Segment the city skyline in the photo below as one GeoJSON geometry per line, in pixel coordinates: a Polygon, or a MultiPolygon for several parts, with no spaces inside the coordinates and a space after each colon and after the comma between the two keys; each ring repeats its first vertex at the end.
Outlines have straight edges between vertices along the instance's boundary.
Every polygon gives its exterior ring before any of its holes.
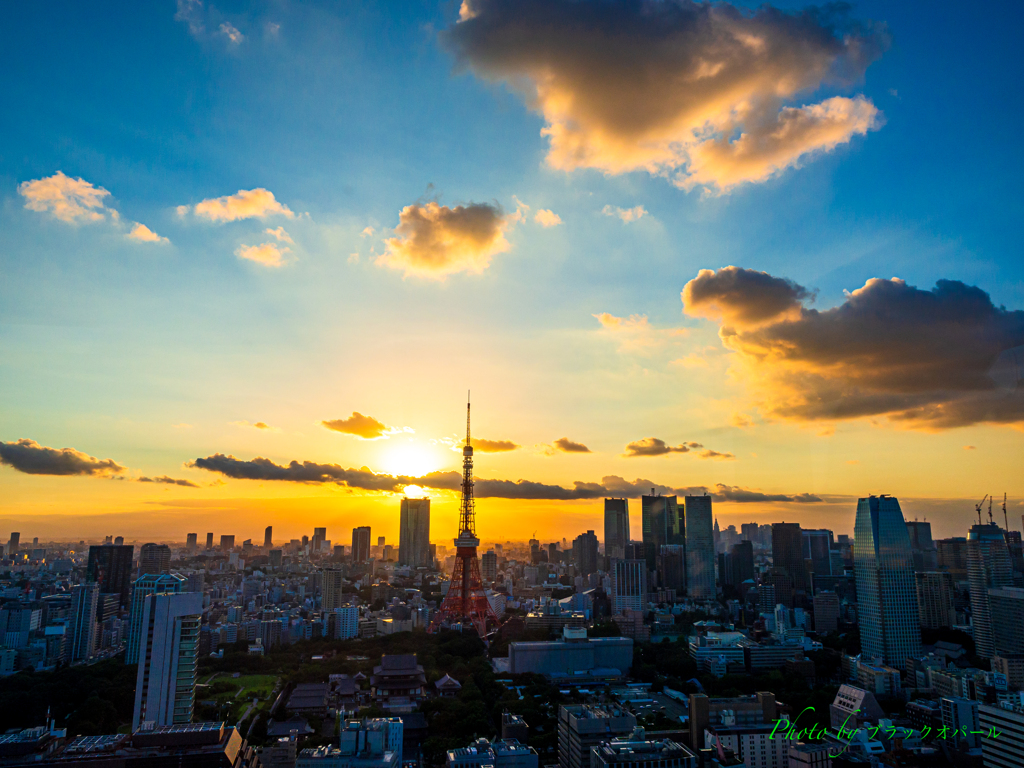
{"type": "Polygon", "coordinates": [[[873,2],[808,16],[800,4],[691,6],[659,23],[683,53],[651,61],[655,33],[634,4],[530,6],[517,21],[536,44],[520,57],[509,53],[510,18],[505,0],[479,0],[462,13],[452,6],[342,8],[317,4],[227,10],[199,3],[134,8],[101,24],[70,11],[58,24],[36,6],[19,8],[0,53],[12,117],[0,129],[0,386],[0,530],[58,529],[93,538],[115,528],[136,539],[173,537],[213,516],[258,542],[260,531],[241,528],[256,516],[290,536],[316,523],[343,530],[365,522],[397,539],[391,508],[406,483],[426,485],[438,531],[456,525],[460,395],[468,387],[478,394],[480,536],[502,531],[562,538],[600,527],[603,497],[712,492],[722,524],[785,519],[846,532],[857,497],[888,492],[949,536],[981,495],[1008,492],[1014,529],[1024,511],[1018,447],[1024,418],[1024,270],[1016,254],[1019,105],[998,98],[1016,40],[946,3],[933,6],[925,24],[914,9],[873,2]],[[715,49],[721,66],[711,74],[690,71],[717,33],[736,41],[737,24],[770,46],[715,49]],[[106,75],[32,57],[45,41],[106,75]],[[593,78],[580,77],[561,53],[561,39],[573,41],[593,78]],[[979,85],[956,74],[981,67],[1001,74],[979,85]],[[964,142],[983,118],[989,141],[964,142]],[[644,62],[660,75],[634,88],[644,62]]]}

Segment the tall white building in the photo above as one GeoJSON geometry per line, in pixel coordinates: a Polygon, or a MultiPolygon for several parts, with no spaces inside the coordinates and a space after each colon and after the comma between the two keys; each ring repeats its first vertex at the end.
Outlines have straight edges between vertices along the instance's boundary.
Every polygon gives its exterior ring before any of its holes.
{"type": "Polygon", "coordinates": [[[331,638],[344,640],[357,637],[359,633],[359,616],[358,607],[354,605],[348,605],[336,608],[330,614],[333,618],[333,627],[331,621],[328,622],[328,628],[331,638]]]}
{"type": "Polygon", "coordinates": [[[647,583],[647,566],[645,560],[638,560],[614,559],[611,564],[612,580],[612,615],[624,615],[627,610],[643,611],[646,607],[647,583]]]}
{"type": "Polygon", "coordinates": [[[142,606],[142,627],[132,730],[136,732],[143,723],[152,723],[158,726],[190,723],[193,716],[198,646],[203,600],[203,595],[196,593],[157,593],[145,597],[142,606]]]}
{"type": "Polygon", "coordinates": [[[413,567],[427,567],[431,566],[429,535],[430,537],[430,498],[403,498],[401,504],[398,564],[413,567]]]}
{"type": "Polygon", "coordinates": [[[919,613],[911,553],[911,542],[898,500],[894,497],[883,495],[859,499],[855,524],[854,557],[862,651],[865,662],[880,658],[883,664],[903,670],[907,659],[921,656],[919,613]]]}
{"type": "Polygon", "coordinates": [[[97,643],[97,613],[99,593],[99,584],[92,582],[73,587],[70,614],[70,626],[67,641],[67,656],[70,661],[85,660],[94,654],[97,643]]]}
{"type": "Polygon", "coordinates": [[[687,593],[692,599],[701,600],[715,599],[716,593],[715,564],[715,549],[712,513],[712,498],[708,495],[701,496],[685,496],[684,503],[687,571],[686,575],[687,593]]]}

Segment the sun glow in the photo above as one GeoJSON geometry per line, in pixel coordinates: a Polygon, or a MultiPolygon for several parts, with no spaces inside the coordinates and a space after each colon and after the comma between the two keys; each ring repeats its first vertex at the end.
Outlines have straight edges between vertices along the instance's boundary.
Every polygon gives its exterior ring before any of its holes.
{"type": "Polygon", "coordinates": [[[430,494],[428,489],[415,485],[408,485],[403,489],[403,493],[406,498],[427,498],[430,494]]]}
{"type": "Polygon", "coordinates": [[[417,477],[441,468],[443,462],[434,451],[411,440],[407,442],[399,442],[387,450],[383,457],[383,467],[389,474],[417,477]]]}

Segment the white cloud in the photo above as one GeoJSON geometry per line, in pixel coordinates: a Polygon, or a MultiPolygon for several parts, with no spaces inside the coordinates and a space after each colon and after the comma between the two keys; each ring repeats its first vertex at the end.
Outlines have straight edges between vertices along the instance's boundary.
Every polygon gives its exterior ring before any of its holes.
{"type": "Polygon", "coordinates": [[[625,223],[632,223],[649,214],[642,205],[627,209],[605,205],[601,213],[606,216],[618,217],[625,223]]]}
{"type": "Polygon", "coordinates": [[[220,33],[227,37],[232,44],[237,45],[241,43],[244,39],[244,35],[235,27],[229,22],[220,23],[219,29],[220,33]]]}

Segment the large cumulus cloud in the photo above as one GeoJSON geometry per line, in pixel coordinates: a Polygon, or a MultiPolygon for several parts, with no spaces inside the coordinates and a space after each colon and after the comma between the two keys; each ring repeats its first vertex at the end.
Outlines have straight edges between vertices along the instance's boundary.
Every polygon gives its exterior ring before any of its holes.
{"type": "Polygon", "coordinates": [[[611,174],[642,170],[671,177],[678,186],[722,191],[741,183],[761,181],[811,155],[831,149],[880,126],[883,118],[875,106],[865,97],[834,96],[813,104],[786,104],[802,94],[811,94],[826,86],[846,88],[857,82],[886,46],[886,33],[881,27],[851,22],[840,5],[788,13],[766,6],[747,12],[726,3],[698,3],[682,0],[464,0],[458,22],[441,36],[460,66],[491,82],[503,82],[518,92],[547,122],[542,132],[551,142],[547,162],[557,169],[595,168],[611,174]]]}
{"type": "Polygon", "coordinates": [[[507,214],[496,204],[472,203],[450,207],[431,201],[407,206],[399,213],[399,224],[395,230],[396,236],[385,240],[385,252],[376,259],[378,264],[402,270],[405,274],[440,279],[457,272],[480,273],[488,267],[492,257],[511,248],[504,233],[520,219],[517,213],[507,214]]]}
{"type": "MultiPolygon", "coordinates": [[[[434,472],[418,477],[377,474],[366,468],[348,469],[336,464],[292,461],[283,466],[263,457],[246,460],[218,453],[205,458],[198,458],[188,466],[219,473],[234,479],[265,481],[284,481],[306,483],[330,483],[373,492],[398,492],[408,485],[457,492],[461,486],[462,475],[456,471],[434,472]]],[[[779,501],[814,502],[822,500],[813,494],[768,494],[754,490],[720,484],[713,487],[701,486],[675,488],[640,478],[631,482],[619,476],[604,476],[600,483],[576,481],[569,487],[521,479],[513,480],[479,478],[475,480],[474,494],[479,498],[495,498],[537,500],[587,500],[613,496],[635,498],[648,493],[695,495],[710,493],[716,500],[738,502],[774,502],[779,501]]]]}
{"type": "Polygon", "coordinates": [[[0,463],[27,474],[72,476],[76,475],[97,476],[119,475],[127,469],[112,459],[99,459],[72,448],[57,449],[43,446],[31,439],[20,439],[12,442],[0,442],[0,463]]]}
{"type": "MultiPolygon", "coordinates": [[[[1024,391],[1020,388],[1024,357],[1017,348],[1024,344],[1024,312],[995,306],[985,290],[953,280],[939,280],[931,290],[922,290],[899,279],[870,279],[835,308],[819,311],[800,304],[807,294],[800,286],[765,275],[755,280],[734,281],[735,273],[724,275],[732,291],[709,291],[725,270],[715,273],[705,270],[685,287],[683,297],[713,296],[724,346],[736,353],[746,379],[758,389],[766,415],[799,421],[836,420],[881,416],[916,428],[937,429],[984,423],[1024,423],[1024,391]]],[[[692,301],[683,308],[692,315],[711,316],[712,301],[692,301]]]]}

